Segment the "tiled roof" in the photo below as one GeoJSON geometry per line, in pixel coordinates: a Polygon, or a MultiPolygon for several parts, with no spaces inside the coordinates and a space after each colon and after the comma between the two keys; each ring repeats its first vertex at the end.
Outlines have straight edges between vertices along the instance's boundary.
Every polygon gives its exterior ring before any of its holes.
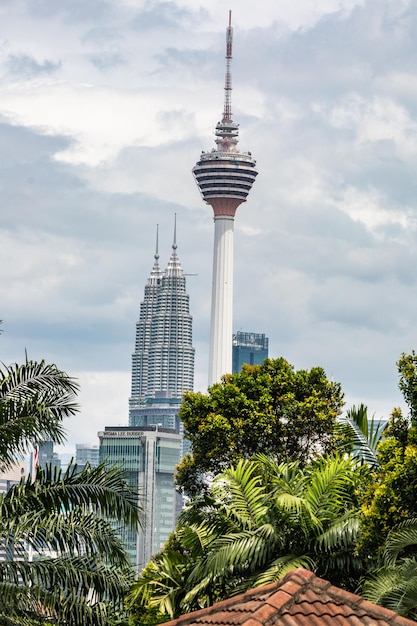
{"type": "Polygon", "coordinates": [[[343,590],[332,585],[327,581],[317,577],[313,573],[303,569],[295,569],[279,582],[262,587],[252,589],[242,594],[220,602],[208,608],[184,615],[172,621],[166,622],[163,626],[337,626],[416,626],[416,622],[400,617],[397,613],[369,602],[359,596],[343,590]]]}

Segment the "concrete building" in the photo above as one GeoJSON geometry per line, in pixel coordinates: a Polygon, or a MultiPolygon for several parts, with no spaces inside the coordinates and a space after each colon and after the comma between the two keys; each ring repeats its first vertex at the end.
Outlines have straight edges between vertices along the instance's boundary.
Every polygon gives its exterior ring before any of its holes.
{"type": "Polygon", "coordinates": [[[240,372],[244,364],[255,365],[261,364],[268,356],[268,346],[269,340],[264,334],[239,331],[232,337],[232,373],[240,372]]]}
{"type": "Polygon", "coordinates": [[[215,226],[214,243],[209,366],[208,385],[219,381],[222,375],[232,371],[233,282],[233,257],[234,219],[236,211],[240,204],[245,202],[257,175],[256,162],[252,157],[250,152],[243,153],[237,149],[239,126],[232,120],[231,101],[232,82],[231,77],[232,44],[233,30],[231,24],[231,12],[229,12],[229,23],[226,33],[226,65],[224,110],[222,120],[215,125],[216,147],[207,152],[202,152],[198,161],[192,170],[203,200],[213,208],[215,226]]]}
{"type": "Polygon", "coordinates": [[[81,469],[86,466],[87,462],[91,467],[96,467],[99,463],[99,445],[92,443],[76,443],[76,458],[75,460],[80,470],[81,469]]]}
{"type": "Polygon", "coordinates": [[[139,427],[106,427],[104,431],[98,433],[100,444],[100,461],[123,463],[127,479],[132,487],[140,493],[141,502],[146,509],[146,518],[143,530],[138,533],[125,530],[122,537],[127,546],[130,558],[139,571],[147,564],[153,554],[160,550],[175,526],[179,505],[178,498],[174,486],[174,471],[180,457],[181,443],[181,435],[170,429],[154,425],[139,427]]]}
{"type": "Polygon", "coordinates": [[[46,441],[39,444],[39,466],[43,469],[45,469],[47,464],[51,466],[52,470],[56,469],[57,470],[61,469],[61,460],[59,457],[58,453],[54,452],[54,441],[46,441]]]}
{"type": "Polygon", "coordinates": [[[25,477],[27,473],[27,466],[26,462],[22,462],[16,461],[11,467],[7,468],[0,466],[0,493],[7,493],[12,485],[19,483],[22,477],[25,477]]]}
{"type": "MultiPolygon", "coordinates": [[[[22,461],[17,461],[10,467],[0,466],[0,494],[7,493],[12,486],[19,483],[21,479],[27,475],[27,463],[22,461]]],[[[6,546],[4,545],[0,547],[0,561],[26,560],[28,557],[28,550],[22,541],[16,543],[12,541],[6,546]]]]}

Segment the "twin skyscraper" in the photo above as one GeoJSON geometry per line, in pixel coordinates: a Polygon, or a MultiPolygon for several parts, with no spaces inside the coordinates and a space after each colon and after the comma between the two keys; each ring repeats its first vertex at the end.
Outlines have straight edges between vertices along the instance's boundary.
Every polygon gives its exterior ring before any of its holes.
{"type": "MultiPolygon", "coordinates": [[[[175,223],[172,251],[166,270],[162,272],[159,265],[158,234],[154,264],[144,292],[144,298],[140,306],[139,320],[136,324],[135,348],[132,358],[132,378],[131,397],[129,401],[129,424],[133,426],[141,426],[155,423],[155,416],[149,413],[149,408],[155,400],[168,405],[179,403],[185,390],[192,390],[194,378],[194,349],[192,345],[192,319],[189,309],[189,297],[186,291],[185,277],[177,253],[175,223]]],[[[167,415],[164,419],[161,415],[157,423],[164,427],[175,428],[175,419],[167,415]]]]}

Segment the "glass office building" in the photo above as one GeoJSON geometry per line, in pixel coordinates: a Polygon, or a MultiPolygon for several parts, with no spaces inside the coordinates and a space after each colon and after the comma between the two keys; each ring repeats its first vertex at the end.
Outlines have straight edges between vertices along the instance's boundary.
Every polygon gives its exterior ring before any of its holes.
{"type": "Polygon", "coordinates": [[[243,364],[258,365],[262,363],[268,356],[268,338],[263,334],[239,331],[232,337],[232,372],[235,373],[239,372],[242,368],[243,364]]]}
{"type": "Polygon", "coordinates": [[[139,571],[147,564],[151,557],[161,549],[175,526],[179,508],[179,497],[174,488],[174,470],[180,459],[181,449],[181,435],[173,430],[164,428],[157,425],[137,427],[128,426],[108,427],[98,433],[100,444],[100,461],[123,464],[128,482],[139,494],[139,503],[146,509],[144,525],[140,532],[127,529],[122,530],[122,538],[127,547],[130,558],[139,571]]]}

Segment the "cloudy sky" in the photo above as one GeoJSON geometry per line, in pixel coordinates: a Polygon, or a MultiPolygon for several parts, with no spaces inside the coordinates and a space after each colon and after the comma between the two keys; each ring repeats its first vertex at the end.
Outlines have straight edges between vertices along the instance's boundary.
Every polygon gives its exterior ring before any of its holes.
{"type": "Polygon", "coordinates": [[[225,32],[229,8],[234,12],[233,117],[240,125],[240,147],[255,156],[260,173],[247,203],[239,208],[235,225],[235,329],[268,334],[271,357],[284,356],[298,368],[322,365],[333,379],[342,383],[348,406],[363,401],[377,417],[385,417],[401,402],[396,365],[399,355],[416,347],[417,227],[417,8],[413,0],[228,0],[177,0],[169,3],[151,0],[0,0],[0,263],[2,335],[0,339],[0,360],[7,363],[30,358],[53,362],[79,379],[81,413],[68,423],[68,451],[78,442],[94,441],[96,433],[106,425],[126,424],[135,324],[144,287],[153,262],[156,223],[160,224],[160,261],[164,268],[171,252],[174,216],[177,212],[178,252],[188,281],[196,351],[196,389],[206,390],[213,227],[211,208],[202,202],[190,171],[202,149],[214,148],[213,131],[223,109],[225,32]]]}

